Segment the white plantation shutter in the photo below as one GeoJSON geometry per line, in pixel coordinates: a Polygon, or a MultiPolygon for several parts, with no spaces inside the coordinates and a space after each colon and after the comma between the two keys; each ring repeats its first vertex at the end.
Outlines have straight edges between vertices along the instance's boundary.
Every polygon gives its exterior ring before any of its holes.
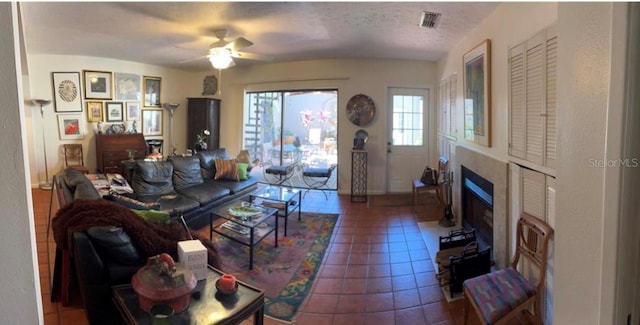
{"type": "Polygon", "coordinates": [[[546,192],[545,181],[546,175],[526,168],[521,168],[522,184],[521,203],[522,201],[522,211],[544,220],[545,220],[546,203],[546,192]]]}
{"type": "Polygon", "coordinates": [[[546,89],[546,128],[545,165],[554,168],[556,167],[556,141],[557,137],[556,120],[556,114],[557,104],[556,100],[557,96],[557,65],[558,43],[557,31],[553,29],[547,33],[546,48],[546,78],[547,82],[546,89]]]}
{"type": "Polygon", "coordinates": [[[512,156],[524,159],[526,147],[525,139],[526,135],[525,86],[525,71],[524,56],[525,42],[509,50],[510,106],[510,117],[509,152],[512,156]]]}
{"type": "Polygon", "coordinates": [[[449,96],[450,105],[448,113],[449,113],[449,131],[448,135],[455,138],[457,133],[456,121],[457,99],[457,75],[453,74],[455,75],[450,76],[450,98],[449,96]]]}
{"type": "Polygon", "coordinates": [[[557,66],[558,38],[555,26],[551,26],[528,40],[509,49],[508,55],[509,59],[508,73],[509,81],[509,155],[526,160],[540,166],[555,168],[556,164],[557,114],[557,66]]]}
{"type": "Polygon", "coordinates": [[[526,57],[526,156],[526,160],[542,165],[543,163],[543,147],[546,140],[544,134],[545,92],[545,85],[544,76],[545,72],[544,65],[544,34],[539,34],[527,42],[526,57]]]}

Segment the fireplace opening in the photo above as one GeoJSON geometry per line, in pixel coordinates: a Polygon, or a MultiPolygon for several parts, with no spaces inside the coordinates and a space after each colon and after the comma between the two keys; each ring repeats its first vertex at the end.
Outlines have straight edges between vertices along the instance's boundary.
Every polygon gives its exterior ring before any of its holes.
{"type": "Polygon", "coordinates": [[[478,243],[481,249],[493,245],[493,184],[484,178],[464,166],[461,166],[462,170],[461,176],[462,192],[462,225],[466,230],[476,229],[478,239],[478,243]]]}

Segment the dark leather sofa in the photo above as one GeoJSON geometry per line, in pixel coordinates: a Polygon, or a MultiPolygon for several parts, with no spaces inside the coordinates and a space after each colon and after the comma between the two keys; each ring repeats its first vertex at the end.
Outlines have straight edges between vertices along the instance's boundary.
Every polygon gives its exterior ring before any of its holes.
{"type": "MultiPolygon", "coordinates": [[[[190,157],[172,157],[164,162],[140,162],[136,164],[131,185],[134,190],[132,197],[144,202],[158,202],[162,211],[168,212],[173,219],[183,215],[188,225],[195,230],[209,222],[209,209],[234,199],[246,196],[257,188],[257,178],[249,176],[246,181],[214,180],[215,170],[214,159],[229,159],[225,149],[206,151],[190,157]]],[[[122,322],[113,302],[111,289],[113,285],[130,283],[132,277],[146,260],[147,256],[142,256],[129,237],[121,228],[102,226],[72,234],[72,259],[75,266],[75,273],[87,316],[91,324],[117,324],[122,322]]],[[[87,177],[76,170],[68,169],[56,176],[57,196],[61,207],[78,199],[102,199],[87,177]]],[[[57,254],[64,253],[58,249],[57,254]]]]}
{"type": "Polygon", "coordinates": [[[152,162],[140,161],[135,164],[131,186],[134,191],[133,197],[143,202],[152,202],[159,203],[162,210],[168,212],[172,218],[183,216],[189,226],[196,229],[208,224],[209,220],[208,212],[214,207],[229,201],[247,196],[257,189],[257,178],[249,176],[247,180],[238,181],[225,179],[215,180],[216,170],[214,163],[216,159],[230,159],[225,148],[209,151],[203,151],[193,156],[173,156],[164,162],[152,162]]]}

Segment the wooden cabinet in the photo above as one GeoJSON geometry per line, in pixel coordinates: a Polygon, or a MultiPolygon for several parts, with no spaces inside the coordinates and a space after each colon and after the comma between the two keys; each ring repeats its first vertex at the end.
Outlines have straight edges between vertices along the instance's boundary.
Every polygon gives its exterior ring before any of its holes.
{"type": "Polygon", "coordinates": [[[220,147],[219,134],[220,112],[220,100],[212,98],[188,98],[187,138],[187,148],[193,148],[197,141],[197,135],[201,134],[204,129],[208,130],[211,134],[207,138],[207,150],[217,149],[220,147]]]}
{"type": "Polygon", "coordinates": [[[96,151],[97,169],[99,173],[114,173],[125,174],[122,167],[122,161],[129,159],[127,149],[131,149],[136,150],[134,159],[142,159],[146,156],[147,146],[144,138],[142,134],[96,134],[96,151]]]}

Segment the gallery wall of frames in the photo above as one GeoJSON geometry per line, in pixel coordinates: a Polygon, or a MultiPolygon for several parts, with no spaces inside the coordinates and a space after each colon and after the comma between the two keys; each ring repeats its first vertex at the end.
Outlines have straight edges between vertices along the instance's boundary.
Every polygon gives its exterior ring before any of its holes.
{"type": "Polygon", "coordinates": [[[84,139],[86,129],[84,123],[92,123],[94,130],[99,133],[113,134],[130,133],[141,133],[145,136],[161,136],[163,132],[162,127],[163,123],[162,119],[163,113],[161,106],[162,77],[144,76],[132,73],[90,70],[83,70],[79,72],[52,72],[51,77],[54,96],[54,109],[57,116],[60,140],[84,139]]]}

